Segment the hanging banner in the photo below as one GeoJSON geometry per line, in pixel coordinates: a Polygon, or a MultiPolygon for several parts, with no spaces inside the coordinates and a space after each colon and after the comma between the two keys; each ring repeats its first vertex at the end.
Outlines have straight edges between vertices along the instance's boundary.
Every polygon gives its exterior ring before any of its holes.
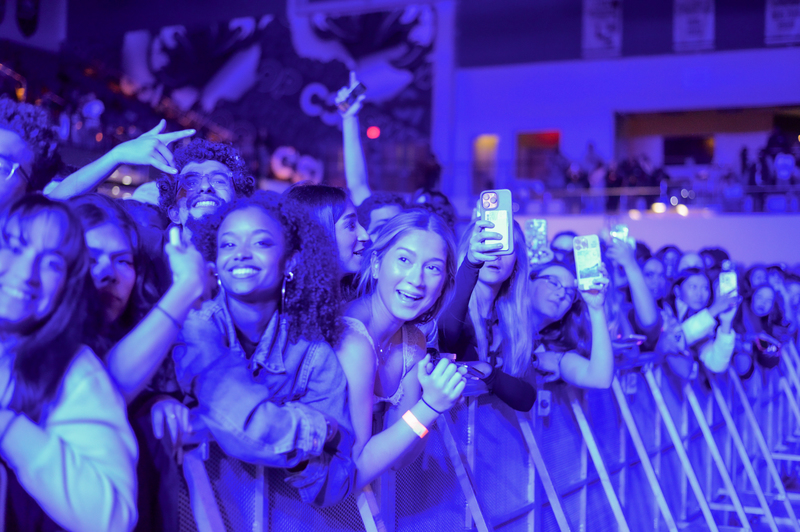
{"type": "Polygon", "coordinates": [[[765,12],[765,44],[770,45],[793,44],[800,43],[800,0],[767,0],[765,12]]]}
{"type": "Polygon", "coordinates": [[[582,35],[582,50],[584,58],[620,57],[621,53],[622,35],[622,0],[583,0],[582,35]]]}
{"type": "Polygon", "coordinates": [[[712,50],[715,46],[715,0],[674,0],[673,19],[673,49],[677,52],[683,52],[707,50],[712,50]]]}

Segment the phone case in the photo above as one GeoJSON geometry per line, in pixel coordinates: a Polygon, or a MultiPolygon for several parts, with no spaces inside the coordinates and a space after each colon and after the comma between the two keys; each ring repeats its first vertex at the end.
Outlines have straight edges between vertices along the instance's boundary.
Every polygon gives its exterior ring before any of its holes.
{"type": "Polygon", "coordinates": [[[737,277],[736,272],[722,271],[719,275],[719,291],[720,295],[729,295],[727,294],[737,295],[738,288],[737,277]]]}
{"type": "Polygon", "coordinates": [[[528,246],[528,253],[531,264],[539,264],[542,254],[547,245],[547,222],[543,219],[531,219],[526,224],[525,233],[528,246]]]}
{"type": "MultiPolygon", "coordinates": [[[[502,249],[489,253],[493,255],[508,255],[514,253],[513,228],[513,213],[511,191],[507,189],[489,190],[481,192],[479,199],[480,218],[491,222],[495,225],[490,231],[499,233],[503,236],[500,241],[503,245],[502,249]]],[[[496,240],[486,240],[486,243],[496,243],[496,240]]]]}
{"type": "Polygon", "coordinates": [[[588,236],[581,236],[573,238],[573,248],[578,279],[578,285],[580,290],[587,290],[592,288],[596,279],[602,278],[599,269],[601,261],[601,254],[598,235],[590,235],[588,236]]]}

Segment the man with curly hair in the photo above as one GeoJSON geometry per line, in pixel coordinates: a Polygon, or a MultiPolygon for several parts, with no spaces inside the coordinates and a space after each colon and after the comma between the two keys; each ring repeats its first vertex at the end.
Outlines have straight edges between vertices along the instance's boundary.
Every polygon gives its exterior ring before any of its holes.
{"type": "Polygon", "coordinates": [[[158,180],[160,206],[174,224],[184,226],[188,220],[200,218],[215,211],[219,206],[239,197],[250,197],[255,190],[255,179],[247,173],[245,162],[236,149],[230,145],[196,138],[192,142],[175,150],[174,155],[174,167],[178,172],[176,176],[163,174],[158,180]]]}
{"type": "Polygon", "coordinates": [[[58,137],[45,110],[30,104],[16,102],[8,98],[0,98],[0,212],[5,210],[27,192],[40,191],[53,176],[60,162],[56,152],[58,137]]]}

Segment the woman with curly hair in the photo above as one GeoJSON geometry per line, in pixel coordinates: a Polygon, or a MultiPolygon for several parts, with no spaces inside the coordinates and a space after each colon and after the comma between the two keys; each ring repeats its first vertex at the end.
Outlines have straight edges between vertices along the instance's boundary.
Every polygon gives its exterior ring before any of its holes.
{"type": "Polygon", "coordinates": [[[136,522],[136,441],[126,418],[125,403],[99,359],[86,344],[93,324],[91,303],[95,300],[89,261],[80,223],[66,206],[39,195],[29,195],[16,202],[1,222],[0,250],[0,456],[9,470],[4,529],[24,531],[65,529],[86,531],[131,530],[136,522]]]}
{"type": "Polygon", "coordinates": [[[485,375],[482,379],[488,391],[516,410],[529,412],[536,399],[536,389],[523,378],[529,371],[534,339],[528,327],[520,327],[519,323],[528,323],[528,268],[527,247],[520,224],[514,223],[514,235],[515,253],[501,256],[493,255],[492,251],[502,246],[499,242],[487,243],[486,239],[499,239],[501,235],[490,230],[495,225],[485,220],[478,220],[465,233],[460,246],[462,260],[456,278],[455,296],[439,321],[439,345],[442,352],[454,353],[459,361],[475,362],[477,369],[485,375]]]}
{"type": "Polygon", "coordinates": [[[356,488],[361,489],[389,468],[410,462],[423,447],[428,429],[440,414],[451,408],[461,396],[465,385],[464,370],[444,358],[434,367],[426,350],[425,336],[415,325],[429,321],[438,315],[448,300],[454,284],[456,260],[452,232],[439,217],[426,211],[417,210],[400,214],[387,222],[370,249],[370,258],[363,262],[358,281],[358,298],[349,305],[345,314],[347,329],[337,353],[347,376],[350,413],[356,438],[353,454],[357,468],[356,488]],[[382,430],[374,432],[374,426],[382,426],[382,430]]]}
{"type": "Polygon", "coordinates": [[[177,378],[184,391],[198,401],[190,416],[185,406],[172,400],[165,416],[180,422],[180,433],[207,433],[231,459],[290,471],[284,481],[294,488],[303,501],[323,506],[340,501],[351,492],[353,475],[351,423],[347,405],[346,379],[332,347],[339,341],[338,287],[332,250],[316,224],[308,224],[291,203],[282,206],[274,195],[258,194],[251,198],[232,201],[194,227],[194,240],[207,259],[215,264],[221,287],[218,296],[190,313],[173,353],[177,378]]]}

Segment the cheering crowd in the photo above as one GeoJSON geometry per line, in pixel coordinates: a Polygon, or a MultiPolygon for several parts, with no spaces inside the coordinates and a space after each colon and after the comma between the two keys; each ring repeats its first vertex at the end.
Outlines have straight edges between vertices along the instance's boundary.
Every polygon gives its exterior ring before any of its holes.
{"type": "Polygon", "coordinates": [[[0,98],[0,456],[8,474],[5,517],[7,530],[175,530],[181,449],[213,442],[231,459],[282,470],[301,500],[319,507],[336,504],[357,493],[389,469],[405,467],[424,451],[430,426],[466,395],[494,394],[514,410],[531,411],[543,383],[560,379],[579,388],[609,388],[616,363],[653,351],[680,377],[695,378],[701,366],[716,374],[732,367],[746,379],[758,364],[769,369],[777,364],[782,346],[796,340],[800,303],[800,278],[785,265],[755,266],[739,273],[737,291],[721,293],[719,275],[736,267],[721,248],[692,253],[669,246],[652,253],[645,244],[605,236],[600,280],[586,290],[577,289],[572,233],[557,234],[532,262],[522,227],[514,223],[514,254],[497,255],[499,235],[490,221],[475,218],[457,239],[453,209],[442,194],[427,191],[413,200],[369,189],[356,121],[360,100],[342,113],[348,188],[298,184],[281,194],[258,191],[235,147],[192,137],[194,130],[165,133],[165,122],[71,174],[58,164],[56,136],[43,109],[0,98]],[[160,170],[158,205],[114,199],[92,192],[119,164],[150,165],[160,170]]]}

